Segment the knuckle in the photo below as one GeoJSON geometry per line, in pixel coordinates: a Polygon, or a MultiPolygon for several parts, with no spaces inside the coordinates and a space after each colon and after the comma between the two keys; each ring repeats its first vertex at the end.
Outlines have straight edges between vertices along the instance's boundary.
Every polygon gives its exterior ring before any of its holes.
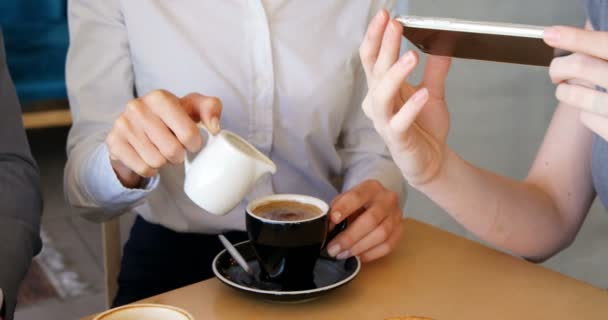
{"type": "Polygon", "coordinates": [[[393,237],[389,236],[389,238],[384,243],[384,244],[386,247],[386,251],[387,253],[393,251],[397,245],[399,238],[395,237],[393,237]]]}
{"type": "Polygon", "coordinates": [[[106,145],[108,149],[108,152],[111,157],[117,158],[119,155],[119,153],[117,151],[117,144],[118,144],[116,139],[114,136],[108,135],[108,137],[106,139],[106,145]]]}
{"type": "Polygon", "coordinates": [[[382,70],[382,68],[374,68],[372,72],[373,78],[379,80],[383,79],[386,72],[385,70],[382,70]]]}
{"type": "Polygon", "coordinates": [[[116,134],[114,130],[111,130],[106,137],[105,142],[108,147],[109,148],[113,146],[116,143],[117,139],[116,134]]]}
{"type": "Polygon", "coordinates": [[[352,190],[352,191],[345,195],[344,198],[344,202],[349,203],[360,203],[362,198],[362,197],[359,191],[355,190],[352,190]]]}
{"type": "Polygon", "coordinates": [[[381,252],[381,256],[383,256],[389,253],[392,249],[391,244],[387,242],[386,242],[381,245],[380,244],[380,249],[379,251],[381,252]]]}
{"type": "Polygon", "coordinates": [[[109,134],[106,138],[105,142],[108,150],[109,155],[113,158],[121,158],[121,153],[119,149],[120,149],[121,141],[115,134],[109,134]]]}
{"type": "Polygon", "coordinates": [[[389,191],[386,196],[387,198],[387,204],[392,207],[397,206],[398,206],[399,202],[399,196],[396,192],[390,191],[389,191]]]}
{"type": "Polygon", "coordinates": [[[378,246],[376,255],[375,255],[374,259],[378,259],[383,257],[387,255],[392,249],[388,243],[385,243],[379,246],[378,246]]]}
{"type": "Polygon", "coordinates": [[[399,212],[393,215],[393,228],[395,229],[399,229],[403,228],[402,219],[403,221],[403,215],[402,211],[399,211],[399,212]]]}
{"type": "Polygon", "coordinates": [[[371,97],[371,104],[374,106],[383,106],[384,104],[384,98],[379,92],[378,94],[378,90],[374,90],[374,92],[372,96],[371,97]]]}
{"type": "Polygon", "coordinates": [[[586,66],[588,61],[585,55],[577,54],[572,57],[572,60],[571,65],[572,71],[576,74],[581,74],[585,72],[586,66]]]}
{"type": "Polygon", "coordinates": [[[130,127],[127,118],[123,115],[122,115],[116,119],[114,123],[114,127],[112,131],[113,132],[116,134],[116,131],[121,132],[121,133],[128,132],[130,127]]]}
{"type": "Polygon", "coordinates": [[[388,227],[387,226],[380,228],[378,231],[379,237],[382,242],[386,241],[389,237],[390,231],[388,227]]]}
{"type": "Polygon", "coordinates": [[[372,188],[377,190],[378,189],[383,189],[383,185],[377,180],[375,179],[371,179],[366,181],[366,184],[372,188]]]}
{"type": "Polygon", "coordinates": [[[139,175],[146,178],[151,177],[154,175],[154,169],[147,164],[143,163],[141,163],[133,170],[139,175]]]}
{"type": "Polygon", "coordinates": [[[150,164],[150,167],[153,168],[159,168],[163,167],[166,164],[167,160],[163,157],[159,155],[160,156],[155,157],[150,164]]]}
{"type": "Polygon", "coordinates": [[[215,106],[221,106],[221,101],[218,97],[214,96],[209,96],[208,98],[207,96],[208,102],[209,104],[215,106]]]}
{"type": "Polygon", "coordinates": [[[192,140],[197,137],[200,136],[200,132],[198,128],[194,125],[192,124],[187,127],[184,133],[184,139],[188,140],[188,141],[192,140]]]}
{"type": "Polygon", "coordinates": [[[571,88],[566,86],[562,86],[562,89],[564,97],[567,101],[576,101],[578,100],[576,96],[575,90],[574,90],[571,88]]]}
{"type": "Polygon", "coordinates": [[[135,99],[128,102],[125,109],[127,114],[130,114],[138,116],[143,114],[145,111],[145,106],[140,100],[136,99],[135,99]]]}
{"type": "Polygon", "coordinates": [[[176,100],[175,96],[174,96],[169,92],[165,90],[161,89],[157,89],[152,91],[146,95],[142,99],[149,104],[151,108],[158,110],[159,108],[163,108],[167,106],[171,106],[171,102],[176,100]]]}
{"type": "Polygon", "coordinates": [[[204,98],[204,96],[196,92],[191,92],[182,97],[184,99],[195,99],[204,98]]]}
{"type": "Polygon", "coordinates": [[[220,114],[223,108],[222,103],[220,98],[215,96],[211,96],[206,98],[206,102],[204,106],[210,111],[216,112],[219,110],[220,114]]]}
{"type": "Polygon", "coordinates": [[[365,221],[367,225],[373,226],[377,226],[380,223],[381,219],[380,221],[381,212],[378,210],[369,210],[367,215],[365,217],[365,221]]]}
{"type": "Polygon", "coordinates": [[[372,54],[368,47],[365,43],[361,45],[359,49],[359,56],[363,64],[370,64],[373,60],[372,54]]]}
{"type": "Polygon", "coordinates": [[[165,153],[166,158],[169,159],[170,162],[174,164],[178,164],[182,162],[184,158],[185,154],[183,147],[177,144],[173,144],[169,146],[168,147],[165,153]]]}
{"type": "Polygon", "coordinates": [[[148,93],[145,97],[146,99],[155,100],[155,101],[167,99],[167,98],[172,95],[167,91],[163,89],[157,89],[148,93]]]}
{"type": "Polygon", "coordinates": [[[193,125],[192,126],[188,126],[188,128],[184,130],[184,131],[181,138],[183,144],[187,146],[193,146],[198,144],[198,140],[201,139],[200,133],[197,127],[193,125]]]}
{"type": "Polygon", "coordinates": [[[380,90],[375,89],[373,94],[372,97],[372,106],[375,108],[381,108],[381,109],[388,105],[388,100],[384,93],[380,90]]]}
{"type": "Polygon", "coordinates": [[[556,58],[552,59],[552,60],[549,66],[550,72],[557,67],[559,63],[562,58],[560,57],[556,58]]]}
{"type": "Polygon", "coordinates": [[[341,239],[340,238],[340,242],[342,245],[342,250],[348,249],[349,248],[354,244],[354,240],[352,236],[351,235],[347,233],[343,233],[341,239]]]}

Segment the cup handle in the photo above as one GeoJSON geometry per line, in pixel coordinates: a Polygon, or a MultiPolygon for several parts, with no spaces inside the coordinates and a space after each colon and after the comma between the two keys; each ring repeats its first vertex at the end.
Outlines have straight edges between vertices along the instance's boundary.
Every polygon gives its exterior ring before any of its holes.
{"type": "Polygon", "coordinates": [[[192,162],[197,155],[207,146],[211,144],[216,140],[217,136],[217,135],[212,134],[210,131],[203,123],[199,122],[197,125],[201,133],[201,137],[203,132],[207,135],[207,141],[205,145],[200,151],[195,153],[187,152],[186,155],[184,163],[185,171],[186,175],[188,172],[192,162]]]}
{"type": "Polygon", "coordinates": [[[324,248],[330,242],[340,233],[346,229],[348,224],[347,220],[345,219],[334,227],[335,228],[328,233],[324,248]]]}
{"type": "Polygon", "coordinates": [[[347,228],[348,223],[346,219],[345,219],[334,227],[334,229],[329,232],[326,239],[325,244],[324,244],[322,249],[321,250],[320,256],[324,258],[325,259],[335,259],[328,254],[327,249],[327,244],[331,242],[336,236],[347,228]]]}

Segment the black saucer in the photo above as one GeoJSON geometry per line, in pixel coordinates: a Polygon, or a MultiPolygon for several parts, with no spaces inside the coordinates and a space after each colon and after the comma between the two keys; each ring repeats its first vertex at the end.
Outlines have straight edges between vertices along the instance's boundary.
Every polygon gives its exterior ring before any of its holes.
{"type": "Polygon", "coordinates": [[[235,247],[252,268],[256,277],[249,276],[225,250],[224,250],[215,257],[212,267],[215,274],[218,279],[225,284],[235,289],[255,296],[262,299],[279,302],[301,302],[314,299],[326,293],[342,286],[351,281],[359,272],[361,264],[358,258],[354,257],[341,261],[321,257],[317,262],[314,272],[314,284],[312,284],[310,289],[297,291],[283,290],[279,284],[272,283],[259,280],[260,267],[255,257],[255,253],[249,241],[245,241],[235,245],[235,247]]]}

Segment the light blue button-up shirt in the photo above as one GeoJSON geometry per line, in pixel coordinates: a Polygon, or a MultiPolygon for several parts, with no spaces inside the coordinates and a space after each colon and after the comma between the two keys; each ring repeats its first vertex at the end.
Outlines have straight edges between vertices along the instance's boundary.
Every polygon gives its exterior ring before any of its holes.
{"type": "Polygon", "coordinates": [[[393,1],[342,0],[304,1],[270,0],[182,0],[178,1],[122,0],[70,0],[69,15],[71,43],[67,65],[67,83],[74,124],[68,138],[68,161],[65,172],[65,187],[68,200],[76,206],[89,208],[90,216],[101,219],[133,210],[148,220],[178,231],[212,233],[228,230],[244,230],[244,204],[256,197],[274,193],[297,193],[311,195],[330,201],[340,192],[331,183],[333,176],[344,176],[343,190],[347,190],[367,179],[377,179],[390,189],[404,195],[404,183],[383,142],[361,110],[361,103],[367,89],[358,54],[358,49],[369,21],[380,8],[393,6],[393,1]],[[276,163],[278,172],[261,180],[238,208],[221,217],[206,213],[191,202],[183,192],[184,165],[167,165],[141,189],[125,189],[113,173],[104,139],[129,100],[156,89],[165,89],[179,96],[193,92],[220,97],[224,106],[221,125],[247,139],[276,163]]]}

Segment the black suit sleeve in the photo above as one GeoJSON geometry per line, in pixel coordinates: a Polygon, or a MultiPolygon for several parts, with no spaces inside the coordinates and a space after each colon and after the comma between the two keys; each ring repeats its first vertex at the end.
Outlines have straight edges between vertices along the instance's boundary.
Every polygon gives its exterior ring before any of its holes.
{"type": "Polygon", "coordinates": [[[6,319],[12,319],[19,285],[23,279],[30,265],[32,257],[40,250],[41,246],[39,235],[42,200],[38,168],[31,154],[21,119],[21,112],[14,86],[8,73],[4,51],[3,39],[0,31],[0,287],[3,291],[6,307],[6,319]]]}

